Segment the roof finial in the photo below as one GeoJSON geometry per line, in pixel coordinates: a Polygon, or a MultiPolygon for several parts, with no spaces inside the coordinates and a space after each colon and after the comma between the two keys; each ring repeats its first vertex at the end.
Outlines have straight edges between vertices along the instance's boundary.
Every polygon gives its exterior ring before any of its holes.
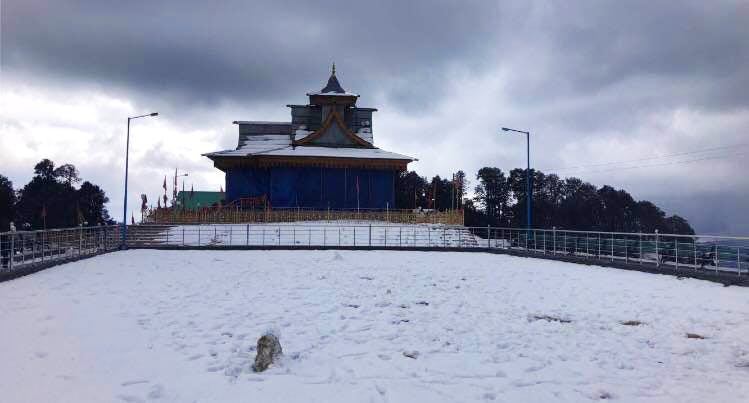
{"type": "Polygon", "coordinates": [[[334,61],[332,64],[332,74],[330,75],[335,76],[336,72],[335,63],[334,61]]]}

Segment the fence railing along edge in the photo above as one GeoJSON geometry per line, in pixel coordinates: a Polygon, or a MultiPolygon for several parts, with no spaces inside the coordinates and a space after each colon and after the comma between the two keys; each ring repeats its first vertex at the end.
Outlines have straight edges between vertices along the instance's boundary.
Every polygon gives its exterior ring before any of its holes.
{"type": "Polygon", "coordinates": [[[127,242],[123,245],[120,238],[122,226],[116,225],[0,233],[0,247],[3,259],[0,271],[83,258],[123,248],[210,248],[215,249],[244,247],[305,248],[346,247],[388,249],[410,249],[417,248],[475,250],[504,250],[524,253],[533,256],[573,257],[578,261],[589,263],[620,263],[637,266],[651,265],[664,270],[678,270],[711,271],[746,276],[749,272],[749,237],[647,233],[605,232],[553,229],[531,229],[500,227],[471,227],[437,224],[349,223],[309,224],[290,223],[199,224],[157,224],[129,225],[127,242]]]}

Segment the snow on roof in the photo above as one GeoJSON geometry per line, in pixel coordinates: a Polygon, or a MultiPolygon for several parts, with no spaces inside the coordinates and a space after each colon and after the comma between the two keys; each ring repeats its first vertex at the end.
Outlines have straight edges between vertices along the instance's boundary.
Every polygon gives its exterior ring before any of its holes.
{"type": "MultiPolygon", "coordinates": [[[[306,146],[300,145],[292,148],[292,136],[288,134],[264,134],[240,133],[237,149],[225,150],[202,154],[202,155],[210,158],[217,157],[250,157],[254,156],[315,157],[348,158],[373,159],[388,159],[417,161],[417,159],[409,156],[387,151],[377,148],[332,147],[306,146]]],[[[370,128],[361,128],[355,135],[363,139],[371,144],[373,139],[370,128]]],[[[271,125],[282,124],[291,126],[290,122],[235,121],[234,124],[250,124],[271,125]]],[[[312,131],[297,129],[294,133],[294,139],[299,140],[312,134],[312,131]]]]}
{"type": "Polygon", "coordinates": [[[377,148],[343,148],[308,146],[302,146],[292,147],[289,141],[284,147],[276,144],[256,144],[250,140],[246,145],[234,150],[226,150],[203,154],[205,157],[239,157],[264,156],[303,157],[321,157],[344,158],[375,159],[391,159],[417,161],[417,159],[405,155],[387,151],[377,148]]]}
{"type": "Polygon", "coordinates": [[[332,96],[359,97],[359,95],[357,94],[345,92],[343,93],[325,92],[321,92],[317,92],[307,93],[307,96],[313,96],[317,95],[328,96],[332,96]]]}
{"type": "Polygon", "coordinates": [[[271,121],[233,121],[233,124],[263,124],[282,125],[291,125],[291,122],[271,121]]]}

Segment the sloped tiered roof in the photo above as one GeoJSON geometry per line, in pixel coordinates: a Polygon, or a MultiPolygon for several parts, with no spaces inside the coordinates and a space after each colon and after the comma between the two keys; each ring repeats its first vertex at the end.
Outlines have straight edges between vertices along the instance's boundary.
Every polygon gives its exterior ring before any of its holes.
{"type": "MultiPolygon", "coordinates": [[[[370,161],[364,165],[387,167],[397,166],[403,169],[408,162],[415,161],[413,157],[383,150],[374,146],[371,127],[361,128],[355,132],[348,128],[339,112],[333,111],[327,117],[320,128],[314,131],[309,131],[303,126],[289,122],[249,121],[235,121],[240,127],[237,148],[202,154],[213,160],[216,167],[223,169],[231,159],[232,163],[253,163],[261,160],[267,164],[274,158],[278,161],[293,161],[298,164],[302,161],[315,161],[319,163],[322,159],[328,159],[327,165],[334,164],[333,160],[346,161],[347,166],[354,166],[356,159],[363,162],[370,161]],[[331,143],[330,139],[337,139],[337,143],[331,143]]],[[[335,74],[335,64],[326,86],[320,92],[308,94],[311,98],[333,96],[351,97],[353,103],[358,95],[345,92],[335,74]]],[[[374,110],[369,107],[361,110],[374,110]]]]}

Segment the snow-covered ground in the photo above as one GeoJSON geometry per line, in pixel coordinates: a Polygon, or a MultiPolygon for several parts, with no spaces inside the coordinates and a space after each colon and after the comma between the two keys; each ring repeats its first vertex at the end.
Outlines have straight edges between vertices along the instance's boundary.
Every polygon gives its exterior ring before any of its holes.
{"type": "Polygon", "coordinates": [[[380,251],[163,251],[131,250],[74,262],[0,284],[0,401],[5,402],[456,402],[485,401],[516,402],[576,402],[605,399],[627,402],[749,402],[749,290],[696,280],[517,257],[475,253],[380,251]],[[269,330],[279,335],[285,354],[280,364],[259,375],[250,371],[256,339],[269,330]],[[641,321],[641,326],[623,325],[624,321],[641,321]],[[687,338],[688,332],[705,338],[687,338]]]}

